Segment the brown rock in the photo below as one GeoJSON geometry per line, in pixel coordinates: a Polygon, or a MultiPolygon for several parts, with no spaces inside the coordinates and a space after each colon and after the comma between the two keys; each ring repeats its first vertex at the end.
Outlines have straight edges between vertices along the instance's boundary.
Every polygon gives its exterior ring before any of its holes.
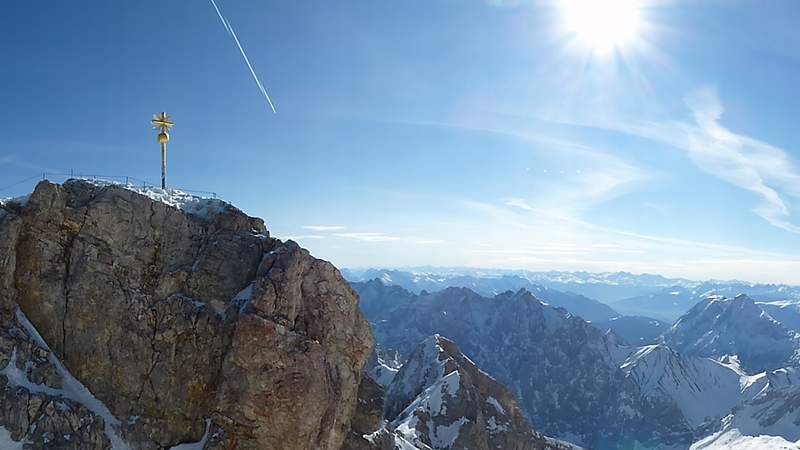
{"type": "MultiPolygon", "coordinates": [[[[270,238],[263,223],[222,202],[207,202],[204,214],[193,214],[121,187],[73,181],[60,185],[41,182],[24,207],[0,208],[0,312],[0,331],[11,327],[9,313],[19,306],[61,361],[125,426],[122,432],[135,448],[158,448],[200,440],[206,429],[206,418],[212,417],[214,434],[207,447],[229,448],[338,449],[348,432],[363,368],[372,346],[372,335],[357,306],[357,297],[331,264],[315,259],[294,243],[270,238]]],[[[29,376],[56,386],[60,379],[42,368],[29,376]]],[[[5,345],[0,338],[0,362],[8,359],[8,347],[23,349],[24,344],[5,345]]],[[[42,357],[25,354],[28,361],[42,357]]]]}

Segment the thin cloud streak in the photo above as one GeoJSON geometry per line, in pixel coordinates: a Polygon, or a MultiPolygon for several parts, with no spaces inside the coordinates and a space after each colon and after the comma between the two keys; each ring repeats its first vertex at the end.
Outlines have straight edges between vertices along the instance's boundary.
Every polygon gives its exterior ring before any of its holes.
{"type": "Polygon", "coordinates": [[[346,239],[358,241],[369,242],[378,242],[399,241],[401,238],[394,236],[388,235],[384,233],[378,232],[351,232],[349,233],[335,233],[334,236],[346,239]]]}
{"type": "Polygon", "coordinates": [[[222,23],[230,35],[234,40],[250,72],[260,91],[267,101],[269,106],[273,113],[276,113],[276,110],[272,101],[272,100],[258,77],[249,59],[236,34],[232,26],[222,14],[215,0],[210,0],[210,1],[222,23]]]}
{"type": "Polygon", "coordinates": [[[475,125],[463,123],[430,121],[384,120],[381,123],[393,123],[412,126],[433,127],[467,132],[488,134],[536,144],[551,151],[557,148],[559,155],[570,155],[571,161],[581,161],[585,163],[585,169],[579,171],[579,176],[561,178],[556,189],[548,190],[544,196],[549,203],[570,211],[581,210],[592,207],[623,194],[637,185],[654,177],[650,171],[627,160],[614,155],[609,152],[575,141],[540,133],[533,133],[516,129],[506,129],[485,124],[475,125]]]}
{"type": "MultiPolygon", "coordinates": [[[[599,232],[605,235],[615,235],[643,240],[660,244],[666,244],[674,246],[681,246],[703,248],[710,250],[761,256],[766,257],[789,258],[789,255],[750,249],[746,248],[727,245],[671,238],[667,237],[657,236],[606,227],[574,217],[551,211],[532,207],[520,199],[509,199],[503,205],[514,207],[552,219],[580,226],[590,230],[599,232]]],[[[495,206],[486,204],[484,207],[493,207],[495,206]]]]}
{"type": "Polygon", "coordinates": [[[800,233],[800,226],[791,220],[792,214],[784,197],[800,198],[800,175],[785,150],[751,137],[735,133],[720,123],[725,110],[715,88],[703,87],[692,92],[685,98],[685,102],[692,113],[694,122],[634,122],[597,120],[586,123],[562,121],[557,123],[579,126],[585,126],[618,132],[660,143],[684,151],[698,168],[724,181],[756,194],[761,200],[761,205],[753,208],[752,212],[776,227],[792,233],[800,233]]]}
{"type": "Polygon", "coordinates": [[[347,229],[345,226],[333,225],[306,225],[301,228],[308,230],[317,231],[339,231],[347,229]]]}
{"type": "Polygon", "coordinates": [[[284,239],[291,240],[296,240],[294,241],[301,240],[313,239],[318,240],[325,239],[325,236],[319,235],[300,235],[296,236],[288,236],[284,239]]]}

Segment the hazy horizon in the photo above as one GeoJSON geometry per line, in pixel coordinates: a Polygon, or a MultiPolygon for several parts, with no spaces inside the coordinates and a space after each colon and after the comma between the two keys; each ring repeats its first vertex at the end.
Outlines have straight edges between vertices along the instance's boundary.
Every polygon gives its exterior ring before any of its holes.
{"type": "Polygon", "coordinates": [[[356,267],[346,266],[338,267],[342,270],[358,273],[370,270],[381,270],[420,273],[438,274],[446,272],[469,274],[467,272],[484,272],[492,275],[536,274],[560,273],[565,274],[608,275],[626,274],[641,277],[650,276],[663,278],[667,280],[683,281],[693,283],[712,283],[716,282],[723,283],[768,284],[785,285],[794,287],[799,285],[788,283],[764,283],[741,279],[717,279],[713,278],[699,279],[693,279],[682,277],[674,277],[658,273],[640,272],[633,272],[624,270],[609,272],[588,271],[576,270],[572,271],[552,270],[534,270],[514,268],[481,267],[435,266],[379,266],[362,266],[356,267]]]}

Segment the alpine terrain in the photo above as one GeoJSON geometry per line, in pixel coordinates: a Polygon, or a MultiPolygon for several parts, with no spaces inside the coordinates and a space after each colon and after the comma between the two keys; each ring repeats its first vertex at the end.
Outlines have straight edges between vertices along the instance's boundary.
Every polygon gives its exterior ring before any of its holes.
{"type": "Polygon", "coordinates": [[[512,394],[477,368],[450,342],[438,337],[427,339],[412,362],[404,365],[391,384],[384,421],[384,389],[366,373],[379,359],[373,350],[373,335],[358,306],[358,297],[333,265],[314,258],[295,243],[271,238],[262,220],[250,217],[225,202],[165,190],[72,180],[60,185],[42,181],[30,196],[0,202],[0,448],[97,449],[277,449],[294,450],[405,449],[572,448],[534,432],[516,405],[512,394]]]}

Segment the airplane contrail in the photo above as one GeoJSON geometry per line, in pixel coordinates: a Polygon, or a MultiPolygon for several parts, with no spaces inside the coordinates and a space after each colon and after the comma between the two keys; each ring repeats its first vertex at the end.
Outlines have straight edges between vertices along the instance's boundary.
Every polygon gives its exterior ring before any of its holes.
{"type": "Polygon", "coordinates": [[[215,0],[210,0],[210,1],[223,25],[234,40],[251,74],[259,89],[267,101],[273,113],[277,113],[272,101],[269,95],[256,74],[254,69],[233,28],[222,14],[215,0]]]}

